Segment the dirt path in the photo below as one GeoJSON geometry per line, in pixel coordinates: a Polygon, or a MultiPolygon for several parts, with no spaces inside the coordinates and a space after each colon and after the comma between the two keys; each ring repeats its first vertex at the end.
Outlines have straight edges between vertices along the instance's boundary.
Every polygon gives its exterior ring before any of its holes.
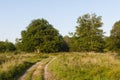
{"type": "Polygon", "coordinates": [[[48,80],[49,76],[49,74],[47,70],[50,63],[55,60],[56,57],[54,57],[50,58],[44,59],[39,62],[38,62],[28,69],[23,75],[24,76],[22,76],[17,80],[48,80]]]}
{"type": "Polygon", "coordinates": [[[55,56],[49,63],[45,65],[44,70],[44,80],[49,80],[50,75],[48,71],[47,72],[49,64],[55,60],[56,58],[55,56]]]}
{"type": "Polygon", "coordinates": [[[25,80],[25,78],[29,72],[33,69],[37,68],[37,66],[38,66],[42,63],[40,62],[42,61],[38,62],[28,69],[23,75],[24,76],[22,76],[17,80],[25,80]]]}

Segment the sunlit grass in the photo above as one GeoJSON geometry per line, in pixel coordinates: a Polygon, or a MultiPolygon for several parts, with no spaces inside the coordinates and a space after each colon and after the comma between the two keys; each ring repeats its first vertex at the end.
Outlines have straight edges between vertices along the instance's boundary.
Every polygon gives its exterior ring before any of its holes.
{"type": "Polygon", "coordinates": [[[119,80],[120,78],[120,60],[116,58],[116,55],[114,54],[108,53],[104,54],[102,53],[94,53],[90,52],[92,53],[70,53],[59,55],[56,60],[51,63],[49,67],[49,71],[52,75],[53,76],[49,79],[52,80],[54,79],[59,80],[119,80]]]}
{"type": "Polygon", "coordinates": [[[27,69],[32,65],[37,62],[44,58],[48,57],[49,56],[43,54],[39,54],[31,53],[33,54],[27,53],[29,54],[25,53],[27,54],[15,54],[17,55],[10,53],[12,54],[0,54],[0,80],[17,80],[26,70],[27,69]]]}

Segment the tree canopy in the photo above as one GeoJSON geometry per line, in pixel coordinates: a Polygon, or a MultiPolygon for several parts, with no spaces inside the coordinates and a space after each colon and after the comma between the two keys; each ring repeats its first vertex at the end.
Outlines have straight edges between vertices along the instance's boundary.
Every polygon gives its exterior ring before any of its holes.
{"type": "Polygon", "coordinates": [[[64,40],[63,41],[63,37],[59,34],[58,30],[57,30],[50,24],[49,23],[47,20],[43,19],[35,19],[37,20],[33,20],[29,25],[25,31],[24,29],[21,33],[21,38],[22,36],[21,41],[21,43],[20,43],[22,47],[21,47],[23,51],[31,52],[33,51],[42,52],[51,53],[49,52],[54,52],[67,51],[68,49],[66,44],[64,40]]]}
{"type": "Polygon", "coordinates": [[[12,43],[8,41],[0,41],[0,52],[13,51],[14,51],[17,49],[18,51],[33,52],[42,52],[49,53],[66,51],[77,52],[81,52],[85,51],[89,52],[92,51],[96,52],[111,51],[120,51],[120,21],[115,22],[111,31],[110,36],[104,36],[104,33],[101,27],[102,27],[103,24],[101,16],[97,16],[96,14],[85,14],[82,16],[78,17],[77,22],[77,24],[76,29],[74,33],[70,33],[70,36],[64,36],[60,35],[58,30],[53,27],[47,20],[43,19],[36,19],[31,22],[26,28],[25,30],[21,31],[21,37],[20,39],[16,39],[16,43],[15,45],[12,43]]]}
{"type": "Polygon", "coordinates": [[[11,42],[10,43],[7,39],[4,43],[4,41],[0,41],[0,52],[11,52],[16,50],[16,49],[15,45],[11,42]]]}
{"type": "Polygon", "coordinates": [[[113,51],[120,51],[120,21],[116,21],[118,22],[114,22],[116,23],[114,24],[112,29],[111,32],[110,37],[107,38],[107,49],[113,51]]]}
{"type": "Polygon", "coordinates": [[[104,33],[102,29],[99,29],[102,27],[103,23],[101,20],[101,16],[97,16],[96,14],[90,14],[92,15],[88,14],[86,14],[84,15],[79,17],[77,21],[78,25],[76,28],[75,37],[76,35],[76,39],[75,46],[76,44],[78,48],[77,51],[96,51],[98,52],[101,51],[99,52],[103,51],[104,46],[103,33],[104,33]]]}

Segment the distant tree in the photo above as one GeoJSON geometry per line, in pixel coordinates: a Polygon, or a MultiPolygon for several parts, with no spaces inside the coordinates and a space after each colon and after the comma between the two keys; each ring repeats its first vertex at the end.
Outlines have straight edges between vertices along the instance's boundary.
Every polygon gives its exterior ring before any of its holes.
{"type": "Polygon", "coordinates": [[[24,50],[23,45],[21,41],[22,40],[17,38],[15,44],[16,50],[19,51],[23,51],[24,50]]]}
{"type": "Polygon", "coordinates": [[[112,29],[111,32],[110,36],[107,41],[107,46],[108,50],[113,51],[120,51],[120,21],[116,21],[118,22],[114,22],[116,23],[114,24],[112,29]]]}
{"type": "Polygon", "coordinates": [[[35,51],[40,52],[44,52],[48,53],[53,52],[66,51],[67,49],[67,47],[63,39],[63,38],[55,28],[52,28],[54,27],[50,24],[49,24],[47,20],[43,19],[35,19],[37,20],[33,20],[29,25],[25,31],[24,29],[21,33],[21,37],[22,37],[20,42],[19,45],[22,45],[22,50],[24,51],[31,52],[35,51]]]}
{"type": "Polygon", "coordinates": [[[104,47],[104,42],[103,37],[104,37],[103,35],[104,33],[102,29],[100,29],[103,23],[101,20],[101,16],[97,16],[96,14],[90,14],[92,15],[88,14],[86,14],[84,15],[80,17],[79,17],[77,21],[78,25],[76,28],[76,30],[75,34],[77,39],[76,40],[74,44],[77,45],[78,48],[77,51],[95,51],[99,52],[103,51],[104,47]]]}
{"type": "Polygon", "coordinates": [[[11,52],[16,50],[16,49],[15,45],[11,42],[10,43],[7,39],[4,43],[4,41],[0,41],[0,52],[11,52]]]}
{"type": "Polygon", "coordinates": [[[71,37],[69,36],[64,36],[64,40],[67,44],[70,52],[74,52],[78,50],[78,45],[76,41],[76,37],[72,35],[71,37]]]}
{"type": "Polygon", "coordinates": [[[7,53],[8,52],[15,51],[16,49],[15,45],[11,42],[10,43],[7,39],[4,43],[4,44],[6,48],[7,53]]]}
{"type": "Polygon", "coordinates": [[[6,51],[6,47],[4,42],[2,41],[0,41],[0,52],[5,52],[6,51]]]}

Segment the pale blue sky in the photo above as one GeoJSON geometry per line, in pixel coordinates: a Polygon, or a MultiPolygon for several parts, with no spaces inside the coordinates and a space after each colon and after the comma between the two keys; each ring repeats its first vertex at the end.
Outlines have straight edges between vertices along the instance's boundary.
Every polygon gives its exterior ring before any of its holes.
{"type": "Polygon", "coordinates": [[[102,16],[102,20],[104,23],[102,30],[103,28],[105,33],[106,31],[106,35],[109,35],[109,33],[113,25],[116,21],[120,20],[120,9],[119,11],[120,5],[120,0],[0,0],[0,40],[4,40],[8,39],[10,41],[15,42],[16,37],[17,38],[20,38],[20,34],[22,30],[26,30],[25,29],[31,21],[31,20],[40,18],[44,18],[48,20],[50,24],[52,24],[55,28],[59,30],[60,34],[64,35],[68,35],[69,32],[73,32],[75,29],[77,18],[82,15],[88,13],[95,13],[99,16],[102,16]]]}

